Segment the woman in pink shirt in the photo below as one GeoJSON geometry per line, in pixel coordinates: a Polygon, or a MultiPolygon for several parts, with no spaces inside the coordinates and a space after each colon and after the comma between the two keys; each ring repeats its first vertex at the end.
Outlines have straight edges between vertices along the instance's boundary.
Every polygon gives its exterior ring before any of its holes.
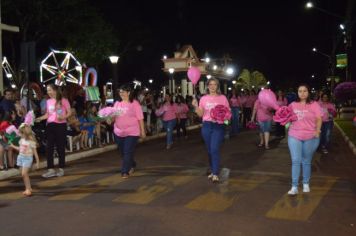
{"type": "MultiPolygon", "coordinates": [[[[279,90],[277,94],[277,104],[280,106],[287,106],[288,102],[284,95],[283,91],[279,90]]],[[[285,127],[280,124],[281,123],[276,122],[276,136],[282,138],[286,137],[285,136],[285,127]]]]}
{"type": "Polygon", "coordinates": [[[231,135],[234,135],[238,133],[239,129],[239,113],[242,106],[240,95],[239,97],[236,89],[233,89],[232,94],[229,100],[232,114],[231,123],[231,135]]]}
{"type": "Polygon", "coordinates": [[[299,118],[290,125],[288,135],[288,144],[291,156],[292,164],[292,187],[288,192],[289,195],[294,195],[298,194],[298,185],[301,167],[303,170],[303,192],[306,193],[310,192],[309,184],[311,173],[311,164],[312,158],[319,144],[319,139],[321,131],[322,120],[321,107],[317,102],[312,101],[309,87],[306,85],[300,85],[298,88],[298,96],[297,101],[290,104],[289,106],[297,116],[299,118]]]}
{"type": "Polygon", "coordinates": [[[255,119],[255,118],[257,114],[257,120],[259,124],[260,130],[259,134],[260,138],[260,142],[258,146],[261,147],[265,146],[265,149],[270,149],[269,146],[269,140],[271,128],[272,120],[272,114],[270,108],[265,106],[260,103],[260,102],[258,98],[255,102],[253,111],[251,119],[252,123],[255,119]]]}
{"type": "Polygon", "coordinates": [[[187,114],[189,110],[189,109],[186,103],[185,104],[185,99],[181,95],[177,97],[176,103],[177,111],[179,119],[177,125],[177,137],[180,138],[181,134],[181,129],[184,137],[187,138],[186,123],[187,119],[187,114]]]}
{"type": "Polygon", "coordinates": [[[216,78],[212,78],[207,81],[208,93],[201,98],[199,102],[199,107],[196,99],[193,100],[192,104],[195,108],[195,112],[197,113],[199,117],[202,117],[203,122],[202,131],[201,129],[202,134],[208,153],[211,172],[207,178],[210,179],[214,182],[218,182],[219,178],[220,152],[220,148],[223,142],[224,138],[225,127],[224,124],[219,124],[211,118],[210,113],[211,109],[218,105],[223,105],[229,108],[229,103],[226,97],[220,93],[220,89],[219,82],[216,78]]]}
{"type": "Polygon", "coordinates": [[[141,106],[138,101],[133,99],[133,94],[130,87],[126,85],[121,86],[119,91],[120,101],[115,102],[114,107],[119,109],[121,112],[121,114],[115,118],[114,127],[114,137],[123,160],[122,163],[121,176],[125,179],[129,177],[129,174],[133,174],[136,163],[134,159],[134,153],[135,147],[138,141],[139,137],[144,138],[146,137],[144,123],[144,119],[143,112],[141,106]]]}
{"type": "Polygon", "coordinates": [[[321,150],[324,154],[328,154],[328,147],[330,142],[330,138],[333,127],[333,120],[336,115],[336,109],[334,104],[330,102],[330,98],[328,94],[325,93],[321,95],[321,100],[319,104],[320,104],[322,111],[322,123],[320,140],[320,144],[321,150]]]}
{"type": "Polygon", "coordinates": [[[59,177],[64,175],[65,159],[65,150],[66,138],[67,124],[66,122],[67,118],[71,116],[71,108],[69,103],[67,99],[62,97],[62,92],[61,94],[60,88],[53,84],[47,85],[47,94],[49,95],[50,99],[47,100],[46,107],[46,113],[42,116],[36,119],[37,123],[43,120],[47,120],[46,132],[47,140],[47,148],[46,152],[47,158],[47,172],[42,175],[42,177],[47,178],[53,177],[55,176],[59,177]],[[54,159],[53,155],[55,145],[59,158],[59,168],[57,172],[55,172],[54,167],[54,159]]]}
{"type": "Polygon", "coordinates": [[[173,143],[173,131],[175,127],[177,122],[177,117],[179,120],[179,117],[176,104],[174,103],[171,95],[166,93],[165,97],[165,101],[163,105],[157,110],[156,111],[156,115],[158,116],[162,116],[163,124],[163,126],[166,131],[166,148],[167,150],[171,148],[173,143]]]}

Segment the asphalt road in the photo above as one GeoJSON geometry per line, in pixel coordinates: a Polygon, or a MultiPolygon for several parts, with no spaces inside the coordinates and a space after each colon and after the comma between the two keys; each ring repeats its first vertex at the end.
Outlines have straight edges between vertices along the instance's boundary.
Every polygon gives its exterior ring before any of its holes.
{"type": "Polygon", "coordinates": [[[273,139],[270,150],[265,150],[256,146],[258,138],[254,131],[244,132],[226,141],[222,150],[222,166],[230,176],[219,184],[209,182],[205,174],[207,166],[207,155],[198,131],[190,131],[188,140],[177,140],[171,150],[165,150],[164,139],[153,140],[139,145],[136,154],[138,168],[134,175],[125,181],[119,176],[120,158],[117,151],[110,152],[69,163],[63,177],[46,180],[41,178],[42,171],[33,172],[31,177],[34,193],[31,198],[22,197],[23,185],[20,177],[13,178],[0,182],[0,235],[132,235],[224,235],[228,236],[249,235],[356,235],[356,160],[342,139],[340,134],[335,130],[333,140],[333,146],[328,155],[315,154],[311,184],[311,193],[290,197],[286,195],[290,187],[290,159],[285,138],[284,140],[273,139]]]}

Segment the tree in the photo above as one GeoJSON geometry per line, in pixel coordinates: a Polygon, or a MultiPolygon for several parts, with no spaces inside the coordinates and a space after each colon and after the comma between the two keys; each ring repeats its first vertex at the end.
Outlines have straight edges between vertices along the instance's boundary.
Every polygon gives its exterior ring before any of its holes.
{"type": "Polygon", "coordinates": [[[80,61],[95,65],[99,63],[113,52],[117,52],[118,41],[112,27],[97,13],[96,9],[89,5],[87,0],[63,0],[59,1],[53,0],[3,0],[3,14],[7,21],[20,27],[20,42],[35,41],[41,50],[48,50],[48,46],[63,49],[72,50],[80,61]]]}

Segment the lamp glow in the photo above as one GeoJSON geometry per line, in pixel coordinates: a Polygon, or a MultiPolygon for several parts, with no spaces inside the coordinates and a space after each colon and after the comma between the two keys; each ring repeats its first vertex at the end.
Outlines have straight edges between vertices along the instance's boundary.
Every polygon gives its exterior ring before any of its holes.
{"type": "Polygon", "coordinates": [[[119,57],[117,56],[110,56],[109,58],[111,63],[113,64],[117,64],[117,63],[119,59],[119,57]]]}
{"type": "Polygon", "coordinates": [[[169,68],[169,70],[168,70],[170,74],[173,74],[175,70],[174,68],[169,68]]]}
{"type": "Polygon", "coordinates": [[[309,9],[314,7],[313,3],[311,2],[307,2],[306,4],[306,8],[308,8],[309,9]]]}

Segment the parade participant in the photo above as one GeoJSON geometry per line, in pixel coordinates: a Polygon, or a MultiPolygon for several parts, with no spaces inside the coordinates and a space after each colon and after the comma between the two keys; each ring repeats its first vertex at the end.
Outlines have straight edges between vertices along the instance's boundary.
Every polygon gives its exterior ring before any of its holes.
{"type": "MultiPolygon", "coordinates": [[[[286,97],[284,95],[283,91],[279,90],[277,94],[277,103],[280,107],[283,106],[287,106],[288,102],[286,97]]],[[[276,122],[276,136],[280,138],[284,138],[285,136],[285,127],[283,126],[278,122],[276,122]]]]}
{"type": "Polygon", "coordinates": [[[255,102],[251,120],[252,123],[255,119],[255,118],[257,114],[257,120],[259,124],[260,130],[259,134],[260,138],[260,142],[257,146],[262,147],[264,146],[266,150],[270,149],[269,145],[269,141],[271,128],[273,115],[272,116],[271,108],[262,105],[259,99],[258,98],[255,102]]]}
{"type": "Polygon", "coordinates": [[[210,179],[214,182],[219,182],[219,177],[220,153],[220,149],[224,139],[224,135],[225,129],[224,124],[220,124],[214,121],[211,117],[210,112],[214,107],[218,105],[222,105],[229,108],[229,103],[226,97],[220,93],[220,87],[219,82],[216,78],[212,78],[207,81],[207,95],[204,95],[199,102],[199,107],[196,99],[192,100],[192,104],[195,108],[195,111],[200,118],[202,116],[203,124],[201,132],[208,152],[209,160],[209,164],[212,172],[209,174],[208,179],[210,179]]]}
{"type": "Polygon", "coordinates": [[[177,107],[175,103],[174,103],[171,95],[166,93],[165,97],[165,101],[163,105],[157,110],[156,111],[156,115],[162,116],[163,124],[163,126],[166,131],[166,148],[167,150],[171,148],[173,143],[173,131],[176,125],[177,119],[179,120],[179,115],[177,111],[177,107]]]}
{"type": "Polygon", "coordinates": [[[20,125],[19,131],[21,138],[19,142],[19,147],[15,146],[16,145],[11,144],[11,147],[16,150],[20,152],[17,158],[17,166],[21,167],[21,172],[23,179],[25,187],[25,191],[22,193],[26,196],[31,196],[32,194],[32,190],[29,175],[29,171],[32,165],[33,161],[33,156],[35,156],[36,162],[36,167],[38,170],[39,166],[39,158],[36,147],[36,140],[33,134],[31,127],[27,124],[24,123],[20,125]]]}
{"type": "Polygon", "coordinates": [[[325,154],[327,154],[330,141],[330,138],[333,127],[334,124],[333,119],[336,115],[336,109],[334,104],[330,102],[330,98],[328,94],[325,93],[321,95],[321,99],[320,103],[319,103],[322,109],[322,123],[320,139],[320,145],[321,151],[325,154]]]}
{"type": "Polygon", "coordinates": [[[177,101],[176,105],[177,107],[177,112],[179,116],[179,121],[177,124],[177,137],[179,138],[181,135],[181,129],[184,137],[187,138],[186,124],[187,118],[187,114],[189,110],[188,106],[185,102],[184,98],[181,95],[177,97],[177,101]]]}
{"type": "Polygon", "coordinates": [[[122,85],[119,90],[119,101],[115,102],[114,107],[120,110],[120,115],[115,117],[114,127],[114,131],[115,141],[117,145],[123,160],[122,165],[121,174],[124,179],[128,178],[130,174],[133,174],[136,163],[134,159],[134,150],[140,136],[144,139],[146,136],[144,124],[144,118],[141,106],[137,100],[134,100],[133,92],[129,85],[122,85]]]}
{"type": "Polygon", "coordinates": [[[47,148],[46,152],[47,160],[47,172],[41,176],[45,178],[55,177],[55,176],[59,177],[64,175],[65,159],[65,154],[66,134],[67,126],[66,121],[69,116],[71,116],[71,108],[68,100],[62,97],[62,92],[61,94],[60,88],[53,84],[49,84],[47,87],[47,93],[51,99],[47,99],[46,112],[43,116],[37,118],[35,122],[39,122],[43,120],[47,120],[46,132],[47,142],[47,148]],[[55,146],[59,157],[59,168],[57,172],[55,172],[54,167],[54,148],[55,146]]]}
{"type": "Polygon", "coordinates": [[[289,106],[298,117],[297,121],[293,121],[289,128],[288,137],[288,142],[292,163],[292,187],[288,192],[289,195],[294,195],[298,194],[298,185],[301,168],[303,169],[303,192],[306,193],[310,192],[309,182],[311,175],[311,164],[312,158],[319,144],[319,140],[322,122],[320,105],[316,102],[312,101],[309,87],[303,84],[298,87],[298,96],[297,100],[289,105],[289,106]]]}
{"type": "Polygon", "coordinates": [[[234,135],[238,133],[239,129],[239,113],[242,105],[241,102],[240,96],[238,96],[237,91],[238,90],[234,89],[232,90],[232,94],[229,100],[232,114],[231,125],[231,135],[234,135]]]}

